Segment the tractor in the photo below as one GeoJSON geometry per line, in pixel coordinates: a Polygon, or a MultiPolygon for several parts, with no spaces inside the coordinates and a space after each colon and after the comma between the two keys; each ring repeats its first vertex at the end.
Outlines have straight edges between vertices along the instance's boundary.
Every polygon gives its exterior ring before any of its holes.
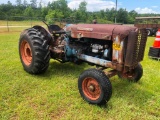
{"type": "Polygon", "coordinates": [[[120,79],[127,79],[128,81],[137,82],[140,80],[143,74],[143,69],[140,63],[143,60],[145,49],[147,37],[147,33],[145,29],[139,29],[135,27],[115,24],[67,24],[63,27],[59,27],[58,25],[49,25],[44,22],[47,26],[47,28],[37,25],[30,28],[26,29],[20,34],[19,43],[19,54],[22,65],[25,71],[31,74],[39,74],[43,73],[47,70],[51,58],[60,62],[61,63],[71,62],[75,64],[81,65],[84,61],[93,67],[82,72],[78,79],[78,89],[81,97],[86,101],[91,104],[98,104],[96,105],[106,104],[110,100],[112,93],[112,87],[111,83],[109,79],[117,74],[120,79]]]}

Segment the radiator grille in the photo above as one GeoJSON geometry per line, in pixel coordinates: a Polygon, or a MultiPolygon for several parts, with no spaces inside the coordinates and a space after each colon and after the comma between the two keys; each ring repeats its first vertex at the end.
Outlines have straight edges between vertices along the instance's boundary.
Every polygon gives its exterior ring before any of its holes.
{"type": "Polygon", "coordinates": [[[137,63],[143,60],[145,49],[147,37],[147,33],[145,29],[139,29],[137,32],[131,31],[128,37],[126,52],[125,61],[125,66],[131,67],[135,67],[133,66],[137,65],[137,63]]]}

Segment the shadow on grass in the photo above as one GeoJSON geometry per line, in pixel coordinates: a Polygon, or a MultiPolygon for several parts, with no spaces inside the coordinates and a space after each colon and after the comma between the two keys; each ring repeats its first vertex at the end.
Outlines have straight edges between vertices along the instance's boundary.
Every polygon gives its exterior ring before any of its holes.
{"type": "Polygon", "coordinates": [[[129,104],[127,105],[133,104],[137,106],[142,107],[153,95],[154,97],[154,94],[146,90],[148,89],[144,88],[144,87],[141,81],[140,81],[137,83],[129,82],[126,80],[120,80],[122,81],[114,82],[113,85],[113,91],[114,91],[113,93],[114,97],[119,98],[126,101],[129,104]]]}
{"type": "Polygon", "coordinates": [[[65,76],[69,76],[76,77],[78,78],[78,77],[82,72],[83,71],[89,67],[86,63],[81,63],[83,64],[79,65],[72,63],[68,62],[64,63],[61,63],[57,61],[51,61],[49,65],[49,67],[47,71],[44,73],[37,76],[42,77],[49,78],[54,77],[65,76]]]}
{"type": "MultiPolygon", "coordinates": [[[[110,103],[110,101],[112,102],[112,99],[114,103],[115,102],[117,98],[117,100],[125,100],[128,105],[133,104],[137,106],[143,106],[153,95],[151,92],[147,91],[147,89],[143,87],[142,83],[141,82],[135,83],[129,82],[126,80],[118,80],[119,78],[116,77],[117,80],[114,80],[112,82],[112,78],[111,80],[113,92],[112,96],[110,100],[106,105],[102,105],[98,107],[109,109],[112,109],[112,103],[110,103]]],[[[71,63],[65,63],[63,64],[56,61],[51,61],[48,69],[44,74],[36,75],[38,78],[42,78],[48,80],[49,80],[60,77],[68,78],[66,80],[74,79],[78,79],[79,75],[86,69],[93,67],[94,66],[89,66],[88,64],[84,63],[80,65],[78,65],[71,63]]]]}
{"type": "Polygon", "coordinates": [[[112,110],[113,106],[116,106],[114,105],[119,104],[127,106],[133,105],[138,107],[139,108],[143,108],[152,97],[155,96],[153,93],[146,89],[148,88],[144,87],[142,82],[140,81],[137,83],[130,82],[126,80],[117,80],[120,78],[116,77],[116,80],[113,80],[113,82],[111,78],[112,87],[112,94],[111,98],[108,103],[104,105],[100,105],[99,107],[103,109],[105,109],[112,110]]]}

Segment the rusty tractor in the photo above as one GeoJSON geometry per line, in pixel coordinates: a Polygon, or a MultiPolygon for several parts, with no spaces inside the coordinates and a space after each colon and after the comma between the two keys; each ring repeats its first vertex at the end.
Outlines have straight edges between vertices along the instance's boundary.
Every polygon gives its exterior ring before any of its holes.
{"type": "Polygon", "coordinates": [[[81,64],[82,62],[86,62],[90,64],[96,66],[81,73],[78,80],[78,86],[79,92],[82,98],[89,103],[94,104],[106,104],[111,97],[112,93],[112,86],[109,78],[116,75],[120,78],[135,82],[139,81],[143,74],[143,69],[140,63],[143,60],[146,43],[147,37],[147,33],[145,29],[139,29],[135,27],[121,25],[107,24],[67,24],[63,29],[57,25],[48,25],[44,22],[48,27],[48,29],[46,29],[41,26],[34,26],[31,28],[25,30],[21,33],[19,41],[19,53],[21,62],[23,66],[24,70],[31,74],[37,74],[42,73],[46,71],[49,65],[50,58],[57,60],[62,63],[68,62],[72,62],[76,64],[81,64]]]}

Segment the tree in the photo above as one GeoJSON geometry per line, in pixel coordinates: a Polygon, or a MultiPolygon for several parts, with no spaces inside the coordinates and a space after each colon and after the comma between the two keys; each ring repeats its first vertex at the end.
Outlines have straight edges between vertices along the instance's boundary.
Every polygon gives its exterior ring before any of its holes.
{"type": "Polygon", "coordinates": [[[44,18],[45,18],[48,13],[48,8],[47,7],[43,7],[42,9],[41,7],[41,17],[44,18]]]}
{"type": "Polygon", "coordinates": [[[31,17],[35,16],[34,15],[34,11],[31,6],[29,7],[27,7],[24,12],[24,16],[31,17]]]}
{"type": "Polygon", "coordinates": [[[84,1],[80,3],[79,6],[78,10],[82,12],[86,12],[87,10],[86,5],[87,7],[87,3],[88,2],[84,1]]]}
{"type": "Polygon", "coordinates": [[[86,21],[87,17],[87,2],[86,1],[82,1],[79,5],[79,7],[77,13],[78,15],[79,13],[80,18],[78,19],[85,21],[86,21]]]}
{"type": "Polygon", "coordinates": [[[128,23],[129,23],[133,24],[135,20],[135,17],[139,14],[134,10],[133,10],[129,12],[128,17],[128,23]]]}
{"type": "Polygon", "coordinates": [[[125,9],[121,8],[117,11],[117,22],[121,23],[125,23],[126,24],[127,23],[128,13],[125,9]]]}
{"type": "Polygon", "coordinates": [[[7,3],[8,6],[12,6],[12,4],[9,0],[7,3]]]}
{"type": "Polygon", "coordinates": [[[16,0],[17,6],[21,6],[22,5],[22,1],[20,0],[16,0]]]}
{"type": "Polygon", "coordinates": [[[28,5],[27,0],[24,0],[23,2],[23,6],[27,7],[28,5]]]}
{"type": "Polygon", "coordinates": [[[67,2],[66,0],[58,0],[56,1],[55,1],[51,3],[49,1],[48,6],[48,8],[54,10],[58,10],[62,12],[64,16],[64,18],[65,18],[69,17],[71,9],[68,7],[67,2]]]}
{"type": "Polygon", "coordinates": [[[49,24],[53,24],[55,19],[57,20],[61,20],[64,16],[62,12],[58,10],[54,10],[50,9],[48,12],[48,13],[45,18],[46,20],[49,24]]]}
{"type": "Polygon", "coordinates": [[[72,19],[77,20],[74,22],[77,22],[79,20],[81,20],[81,16],[79,11],[75,10],[74,9],[70,15],[70,18],[74,18],[72,19]]]}
{"type": "Polygon", "coordinates": [[[116,13],[116,12],[115,8],[110,9],[112,10],[106,9],[106,15],[108,20],[114,22],[115,17],[116,13]]]}
{"type": "Polygon", "coordinates": [[[36,8],[37,6],[37,0],[31,0],[30,3],[31,1],[31,6],[32,8],[36,8]]]}

